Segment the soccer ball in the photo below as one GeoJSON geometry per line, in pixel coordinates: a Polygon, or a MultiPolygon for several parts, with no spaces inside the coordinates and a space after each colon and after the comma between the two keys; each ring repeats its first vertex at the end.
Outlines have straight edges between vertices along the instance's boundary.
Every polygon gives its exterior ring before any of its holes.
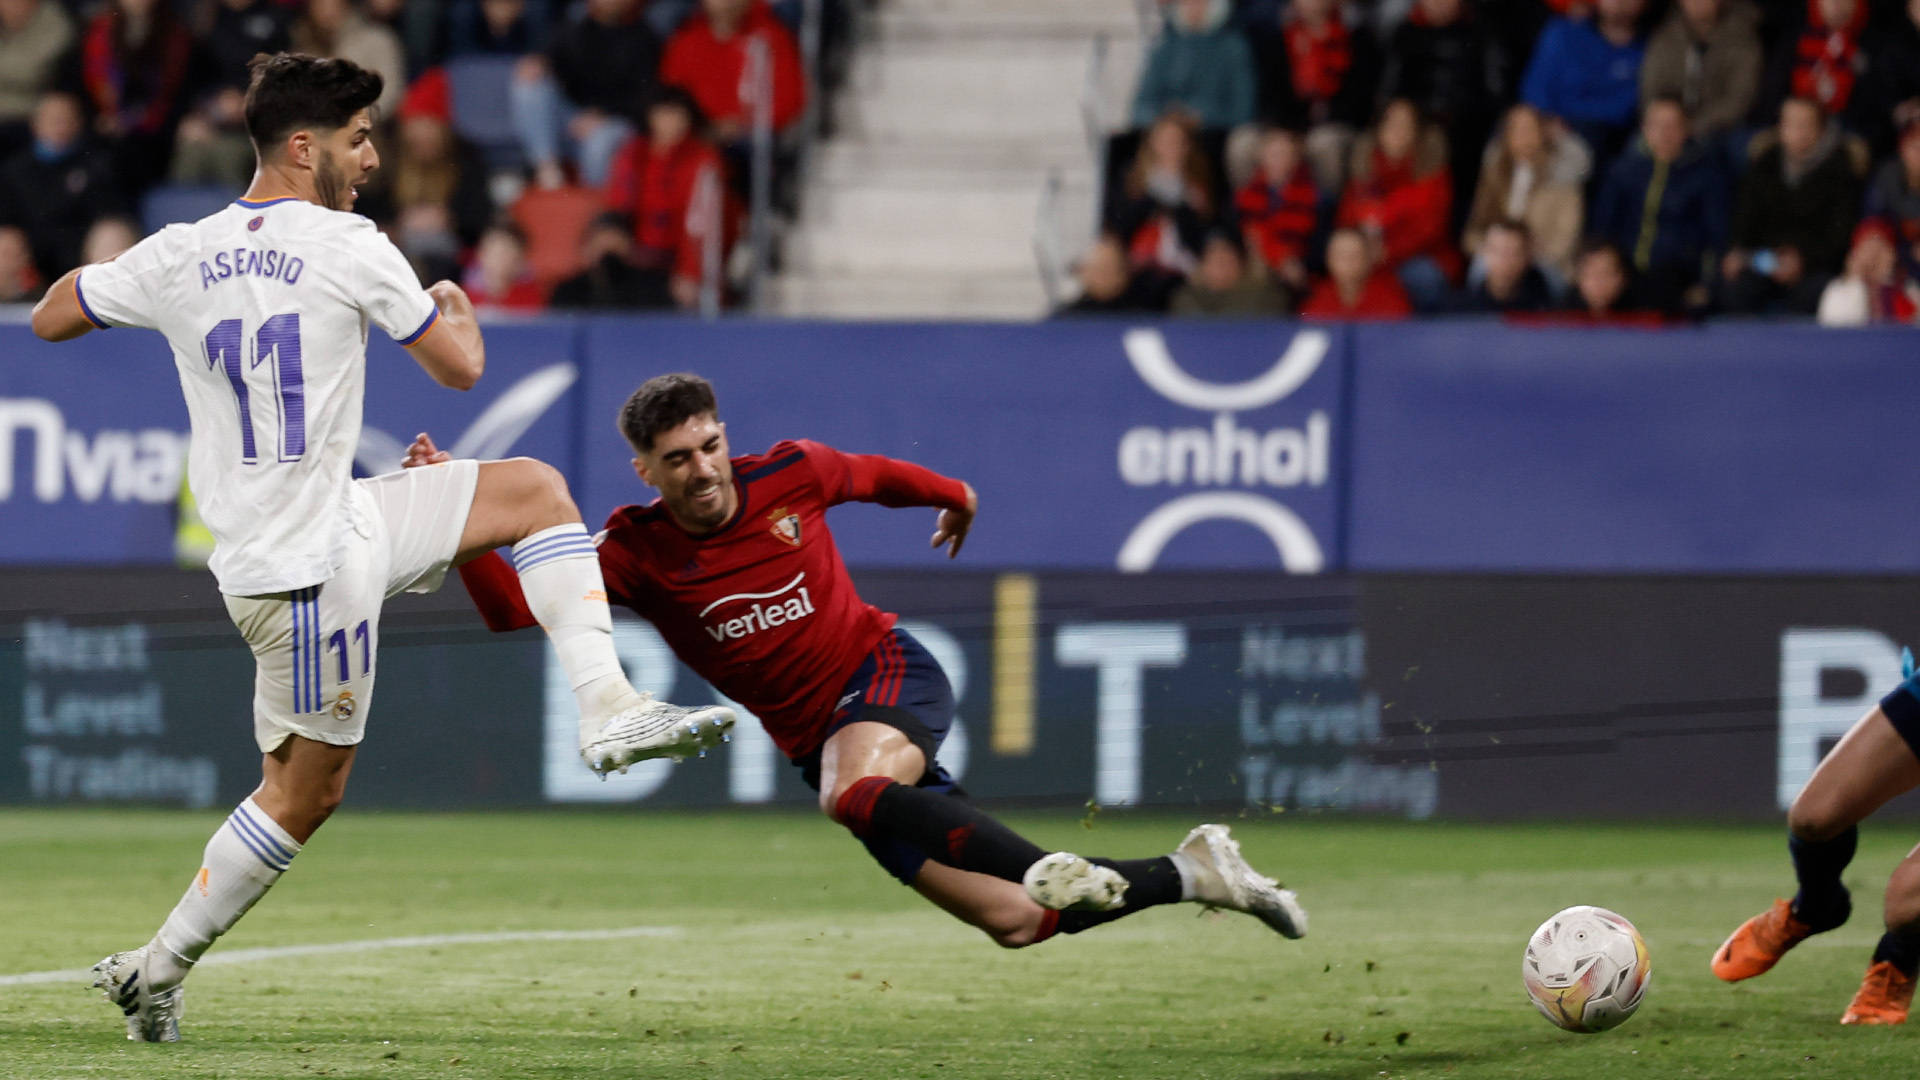
{"type": "Polygon", "coordinates": [[[1546,920],[1530,938],[1523,960],[1523,981],[1529,998],[1547,1019],[1567,1031],[1593,1034],[1620,1025],[1636,1011],[1650,982],[1650,956],[1640,933],[1627,919],[1607,909],[1585,905],[1567,908],[1546,920]]]}

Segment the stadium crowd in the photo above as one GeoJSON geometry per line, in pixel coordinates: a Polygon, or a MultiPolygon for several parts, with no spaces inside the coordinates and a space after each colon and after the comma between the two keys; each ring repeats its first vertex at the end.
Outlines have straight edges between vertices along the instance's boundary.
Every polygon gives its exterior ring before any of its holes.
{"type": "MultiPolygon", "coordinates": [[[[385,227],[426,280],[460,280],[481,308],[525,312],[551,307],[691,308],[704,282],[719,282],[743,224],[752,116],[763,93],[781,146],[790,143],[810,92],[797,37],[801,0],[344,0],[0,0],[0,302],[27,301],[71,266],[113,255],[159,224],[212,211],[246,188],[254,162],[241,117],[248,61],[255,53],[291,49],[352,60],[386,77],[378,112],[382,164],[355,207],[385,227]],[[750,51],[764,48],[770,70],[763,79],[747,78],[750,51]],[[488,143],[468,131],[499,133],[488,143]]],[[[833,82],[845,47],[843,3],[828,0],[821,75],[833,82]]]]}
{"type": "Polygon", "coordinates": [[[1294,312],[1308,318],[1393,319],[1419,314],[1486,313],[1553,322],[1644,323],[1717,315],[1817,316],[1830,325],[1915,321],[1920,286],[1920,0],[1239,0],[1161,0],[1166,26],[1149,48],[1126,131],[1110,140],[1102,233],[1077,265],[1082,294],[1060,314],[1149,311],[1233,316],[1294,312]]]}

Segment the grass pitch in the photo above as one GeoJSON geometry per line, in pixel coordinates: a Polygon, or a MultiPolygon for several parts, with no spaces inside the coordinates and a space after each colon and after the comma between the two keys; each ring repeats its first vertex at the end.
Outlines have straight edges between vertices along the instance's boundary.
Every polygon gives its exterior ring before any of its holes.
{"type": "MultiPolygon", "coordinates": [[[[1898,825],[1868,828],[1850,875],[1858,910],[1851,925],[1805,944],[1769,976],[1730,988],[1709,976],[1707,955],[1730,928],[1791,884],[1780,828],[1406,826],[1274,814],[1233,821],[1251,861],[1297,887],[1312,914],[1312,936],[1287,943],[1250,918],[1171,907],[1026,950],[1004,952],[891,882],[842,831],[813,814],[605,812],[445,815],[357,813],[350,808],[326,828],[258,909],[215,950],[236,961],[202,968],[189,984],[181,1045],[127,1044],[117,1014],[77,981],[0,985],[0,1078],[430,1078],[767,1077],[1067,1078],[1680,1077],[1873,1077],[1911,1074],[1920,1028],[1854,1030],[1837,1025],[1878,933],[1878,892],[1909,839],[1898,825]],[[1634,919],[1649,941],[1656,975],[1642,1011],[1622,1028],[1599,1036],[1565,1035],[1534,1014],[1519,985],[1520,956],[1530,931],[1549,914],[1573,902],[1609,905],[1634,919]],[[253,960],[240,950],[487,933],[486,942],[396,945],[253,960]]],[[[221,812],[0,811],[0,976],[85,967],[106,953],[142,942],[180,891],[221,812]]],[[[1192,820],[1110,813],[1009,816],[1040,844],[1125,857],[1168,850],[1192,820]]]]}

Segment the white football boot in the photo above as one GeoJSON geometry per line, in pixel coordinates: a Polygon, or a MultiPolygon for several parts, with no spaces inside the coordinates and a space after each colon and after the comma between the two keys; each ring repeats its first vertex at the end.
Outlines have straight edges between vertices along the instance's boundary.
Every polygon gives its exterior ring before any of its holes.
{"type": "Polygon", "coordinates": [[[691,755],[705,756],[706,750],[730,739],[728,732],[736,721],[732,710],[722,706],[684,707],[657,700],[649,693],[629,693],[609,718],[598,724],[583,717],[580,754],[589,767],[603,779],[612,771],[624,772],[635,762],[667,756],[677,761],[691,755]]]}
{"type": "Polygon", "coordinates": [[[1077,910],[1110,911],[1122,906],[1129,883],[1119,872],[1068,852],[1056,852],[1045,856],[1030,866],[1022,878],[1028,896],[1043,907],[1056,910],[1077,910]]]}
{"type": "Polygon", "coordinates": [[[148,947],[111,954],[92,967],[93,987],[103,990],[107,1000],[120,1008],[125,1015],[128,1040],[147,1042],[178,1042],[180,1037],[178,1024],[183,1002],[183,984],[157,993],[152,993],[143,976],[148,947]]]}
{"type": "Polygon", "coordinates": [[[1277,882],[1256,872],[1246,861],[1226,825],[1202,824],[1191,831],[1172,856],[1192,887],[1192,900],[1209,906],[1252,914],[1284,937],[1297,940],[1307,932],[1308,917],[1293,891],[1280,887],[1277,882]]]}

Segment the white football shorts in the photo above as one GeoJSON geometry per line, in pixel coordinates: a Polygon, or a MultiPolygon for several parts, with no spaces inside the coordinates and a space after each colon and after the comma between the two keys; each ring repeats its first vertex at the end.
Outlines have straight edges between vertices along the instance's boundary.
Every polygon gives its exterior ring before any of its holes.
{"type": "Polygon", "coordinates": [[[465,458],[355,481],[350,516],[355,529],[345,562],[328,581],[308,588],[256,597],[225,597],[228,613],[256,656],[254,723],[256,740],[263,754],[272,752],[291,735],[338,746],[358,745],[364,735],[377,662],[380,612],[385,599],[402,591],[431,592],[439,587],[458,548],[476,489],[479,462],[465,458]]]}

